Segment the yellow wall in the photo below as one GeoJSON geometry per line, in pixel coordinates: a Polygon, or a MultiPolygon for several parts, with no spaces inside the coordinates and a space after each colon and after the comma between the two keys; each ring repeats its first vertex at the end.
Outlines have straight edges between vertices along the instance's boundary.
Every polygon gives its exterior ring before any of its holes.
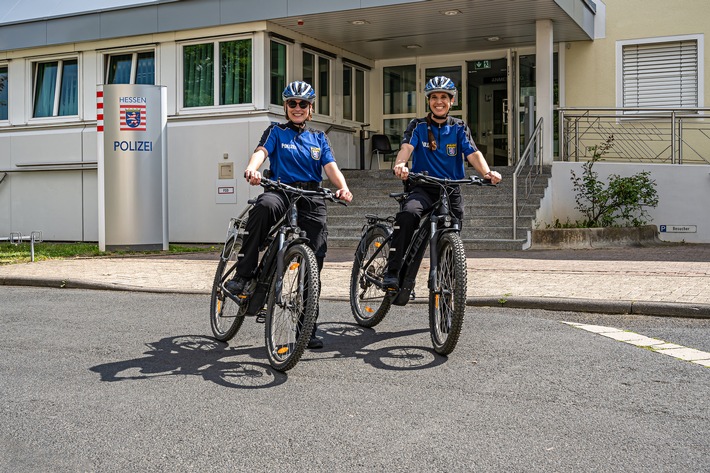
{"type": "MultiPolygon", "coordinates": [[[[604,0],[606,7],[606,37],[597,39],[592,42],[571,42],[566,50],[565,83],[566,90],[565,107],[585,107],[589,106],[608,107],[616,107],[616,41],[696,34],[705,34],[705,42],[710,38],[710,0],[604,0]]],[[[709,97],[710,89],[707,84],[710,77],[710,47],[704,45],[705,97],[709,97]]]]}

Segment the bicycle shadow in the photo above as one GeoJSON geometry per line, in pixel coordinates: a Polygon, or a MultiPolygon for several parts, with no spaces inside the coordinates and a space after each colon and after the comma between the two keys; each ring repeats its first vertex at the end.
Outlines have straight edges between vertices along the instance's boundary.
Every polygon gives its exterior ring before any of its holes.
{"type": "Polygon", "coordinates": [[[318,323],[318,330],[324,334],[325,349],[312,352],[310,356],[301,360],[301,362],[314,360],[347,358],[360,359],[376,369],[403,371],[435,368],[446,362],[447,358],[436,353],[432,348],[419,346],[391,344],[393,340],[429,332],[428,329],[415,329],[393,332],[379,332],[372,328],[366,328],[353,323],[331,322],[318,323]],[[333,353],[332,356],[313,356],[319,354],[333,353]],[[367,348],[373,344],[376,348],[367,348]]]}
{"type": "Polygon", "coordinates": [[[133,380],[143,380],[169,376],[199,376],[206,380],[227,387],[246,389],[258,389],[274,387],[283,384],[287,379],[287,374],[273,370],[268,362],[254,361],[267,359],[263,347],[231,347],[227,344],[205,336],[189,335],[162,338],[158,342],[146,343],[149,350],[145,352],[143,357],[97,365],[88,369],[100,375],[101,381],[110,382],[133,380]],[[251,361],[241,361],[248,356],[251,361]]]}

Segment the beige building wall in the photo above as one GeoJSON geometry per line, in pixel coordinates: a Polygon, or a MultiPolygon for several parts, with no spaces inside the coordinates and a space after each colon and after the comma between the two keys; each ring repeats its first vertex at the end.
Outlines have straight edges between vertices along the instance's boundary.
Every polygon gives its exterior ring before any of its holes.
{"type": "MultiPolygon", "coordinates": [[[[578,42],[568,43],[565,58],[565,107],[616,107],[617,74],[616,67],[616,41],[696,34],[706,34],[706,41],[710,36],[710,0],[604,0],[606,7],[606,36],[591,42],[578,42]]],[[[704,46],[704,59],[705,77],[710,77],[710,48],[704,46]]],[[[704,94],[705,98],[709,96],[710,89],[706,80],[704,94]]]]}

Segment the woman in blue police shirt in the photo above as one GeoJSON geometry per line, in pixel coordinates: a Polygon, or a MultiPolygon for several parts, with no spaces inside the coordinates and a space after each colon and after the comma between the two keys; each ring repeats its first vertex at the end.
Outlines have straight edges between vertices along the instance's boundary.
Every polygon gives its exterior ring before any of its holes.
{"type": "MultiPolygon", "coordinates": [[[[282,124],[273,124],[266,129],[244,172],[246,180],[252,185],[259,185],[262,176],[258,170],[268,157],[273,180],[278,178],[282,183],[301,188],[315,190],[321,183],[323,170],[337,189],[334,196],[347,202],[351,201],[352,197],[345,180],[334,159],[328,139],[323,132],[306,127],[306,123],[312,116],[315,93],[310,84],[300,81],[289,83],[283,93],[284,109],[289,122],[282,124]]],[[[235,278],[225,284],[225,288],[234,295],[239,295],[255,275],[258,261],[258,249],[267,237],[269,230],[287,210],[288,202],[283,193],[267,191],[258,196],[255,206],[251,209],[246,228],[247,233],[238,262],[235,278]]],[[[298,200],[298,226],[304,230],[317,259],[319,270],[321,270],[327,249],[326,206],[323,197],[308,197],[298,200]]],[[[308,348],[322,348],[323,344],[315,335],[315,326],[308,348]]]]}
{"type": "MultiPolygon", "coordinates": [[[[415,118],[408,125],[393,168],[395,175],[403,180],[407,180],[410,170],[405,166],[412,156],[412,172],[420,173],[426,171],[429,175],[441,178],[458,179],[465,178],[464,162],[462,156],[485,178],[491,180],[493,184],[500,182],[501,178],[499,172],[491,171],[483,155],[477,148],[471,136],[470,130],[463,120],[447,116],[457,92],[452,80],[443,76],[436,76],[427,83],[424,90],[431,112],[424,118],[415,118]]],[[[398,285],[398,273],[401,267],[403,255],[410,242],[424,212],[438,200],[439,188],[423,185],[416,185],[408,189],[409,194],[396,217],[392,242],[384,282],[385,286],[396,289],[398,285]]],[[[455,187],[450,197],[451,211],[462,222],[464,208],[459,188],[455,187]]]]}

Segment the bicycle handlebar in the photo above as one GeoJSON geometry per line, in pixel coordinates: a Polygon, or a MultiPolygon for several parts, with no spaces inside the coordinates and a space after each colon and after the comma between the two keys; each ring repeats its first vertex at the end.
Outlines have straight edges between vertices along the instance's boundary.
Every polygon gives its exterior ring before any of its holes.
{"type": "Polygon", "coordinates": [[[490,179],[484,179],[480,177],[471,175],[464,179],[455,179],[441,178],[430,176],[425,172],[421,173],[409,173],[408,180],[415,182],[421,182],[442,185],[444,186],[449,185],[462,184],[484,186],[497,186],[493,184],[490,179]]]}
{"type": "Polygon", "coordinates": [[[307,190],[290,186],[290,185],[282,183],[280,180],[273,180],[263,177],[261,179],[260,185],[266,189],[277,189],[298,194],[304,196],[320,196],[332,202],[347,206],[347,203],[337,198],[330,188],[319,187],[315,190],[307,190]]]}

